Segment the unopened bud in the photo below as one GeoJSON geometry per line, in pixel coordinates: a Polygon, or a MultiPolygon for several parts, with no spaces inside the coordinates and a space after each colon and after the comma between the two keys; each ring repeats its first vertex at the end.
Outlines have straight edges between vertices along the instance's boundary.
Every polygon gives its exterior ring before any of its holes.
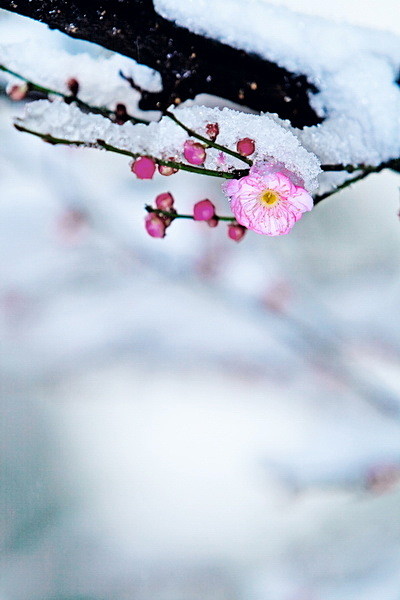
{"type": "Polygon", "coordinates": [[[207,221],[211,219],[215,216],[215,207],[210,200],[206,199],[195,204],[193,213],[194,215],[194,220],[201,221],[207,221]]]}
{"type": "Polygon", "coordinates": [[[237,151],[243,156],[249,156],[254,153],[255,149],[255,141],[249,138],[243,138],[237,142],[237,151]]]}
{"type": "Polygon", "coordinates": [[[234,241],[239,242],[244,236],[246,232],[246,228],[236,223],[233,223],[228,225],[228,237],[234,241]]]}
{"type": "Polygon", "coordinates": [[[206,125],[206,132],[211,141],[215,141],[219,133],[219,128],[218,123],[210,123],[206,125]]]}
{"type": "Polygon", "coordinates": [[[201,165],[204,163],[206,156],[205,147],[199,143],[195,142],[191,140],[187,140],[184,145],[184,156],[186,160],[190,163],[194,165],[201,165]]]}
{"type": "MultiPolygon", "coordinates": [[[[159,166],[158,164],[158,170],[161,175],[165,176],[169,176],[175,174],[178,170],[179,169],[169,166],[160,164],[159,166]]],[[[169,160],[173,160],[172,158],[169,160]]]]}
{"type": "Polygon", "coordinates": [[[215,216],[210,219],[207,220],[207,225],[208,223],[209,227],[214,228],[218,226],[219,220],[217,216],[215,216]]]}
{"type": "Polygon", "coordinates": [[[129,118],[127,112],[125,104],[120,103],[116,105],[115,112],[115,121],[116,123],[121,125],[125,123],[128,119],[129,118]]]}
{"type": "Polygon", "coordinates": [[[166,223],[161,217],[154,213],[149,213],[145,218],[145,227],[147,232],[151,237],[160,238],[165,237],[166,223]]]}
{"type": "Polygon", "coordinates": [[[69,90],[73,96],[77,96],[79,89],[79,83],[77,79],[72,77],[67,80],[67,86],[69,90]]]}
{"type": "Polygon", "coordinates": [[[140,179],[150,179],[153,177],[155,170],[155,163],[153,159],[149,157],[143,156],[136,159],[131,166],[132,172],[140,179]]]}
{"type": "Polygon", "coordinates": [[[12,85],[8,88],[7,89],[7,93],[10,98],[15,101],[20,101],[24,99],[25,99],[29,90],[29,86],[27,82],[19,85],[12,85]]]}
{"type": "Polygon", "coordinates": [[[158,195],[155,200],[155,203],[158,209],[165,211],[169,211],[173,206],[174,202],[174,199],[172,195],[168,192],[166,192],[158,195]]]}

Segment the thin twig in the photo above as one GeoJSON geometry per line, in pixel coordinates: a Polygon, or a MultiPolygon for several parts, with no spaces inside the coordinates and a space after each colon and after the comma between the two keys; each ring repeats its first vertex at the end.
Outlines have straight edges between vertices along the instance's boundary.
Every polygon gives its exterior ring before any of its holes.
{"type": "Polygon", "coordinates": [[[247,170],[242,171],[238,170],[229,172],[217,171],[185,164],[185,163],[162,159],[140,153],[136,153],[116,147],[105,142],[104,140],[98,139],[94,142],[86,142],[74,140],[69,140],[62,138],[57,138],[49,134],[45,134],[29,129],[18,123],[13,124],[20,131],[29,133],[44,140],[48,143],[56,145],[64,145],[77,146],[102,149],[127,156],[134,159],[145,156],[153,160],[155,163],[173,168],[198,174],[227,179],[237,179],[247,174],[247,170]]]}
{"type": "MultiPolygon", "coordinates": [[[[184,214],[180,214],[175,212],[171,212],[158,209],[149,205],[145,205],[146,211],[150,213],[156,213],[172,219],[172,220],[181,218],[182,219],[188,219],[195,220],[194,215],[184,214]]],[[[213,215],[219,221],[223,221],[232,222],[236,220],[232,215],[232,217],[213,215]]]]}
{"type": "MultiPolygon", "coordinates": [[[[80,99],[75,95],[71,94],[66,94],[50,88],[45,87],[33,82],[24,76],[11,70],[3,65],[0,65],[0,70],[20,79],[28,84],[30,90],[39,92],[47,96],[50,95],[54,95],[63,98],[68,103],[74,102],[77,106],[85,111],[95,114],[99,114],[107,118],[112,119],[110,118],[116,119],[116,112],[105,107],[101,107],[90,105],[80,99]]],[[[132,116],[127,114],[125,119],[137,123],[148,124],[149,122],[132,116]]]]}
{"type": "Polygon", "coordinates": [[[175,114],[168,111],[165,111],[163,114],[171,119],[191,136],[197,138],[208,146],[219,150],[237,159],[242,161],[251,166],[253,164],[252,160],[238,153],[207,138],[196,132],[187,126],[177,118],[175,114]]]}

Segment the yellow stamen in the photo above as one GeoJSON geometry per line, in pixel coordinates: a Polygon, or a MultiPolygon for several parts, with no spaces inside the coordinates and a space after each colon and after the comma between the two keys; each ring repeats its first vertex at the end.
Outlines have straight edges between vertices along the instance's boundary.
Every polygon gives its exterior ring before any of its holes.
{"type": "Polygon", "coordinates": [[[268,207],[270,207],[276,204],[280,199],[280,195],[276,192],[274,190],[268,189],[267,189],[262,194],[260,199],[262,203],[263,204],[268,207]]]}

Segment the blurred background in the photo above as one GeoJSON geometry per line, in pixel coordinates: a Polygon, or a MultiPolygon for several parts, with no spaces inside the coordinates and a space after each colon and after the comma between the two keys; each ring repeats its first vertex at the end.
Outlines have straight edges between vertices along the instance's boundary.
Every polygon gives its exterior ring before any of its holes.
{"type": "MultiPolygon", "coordinates": [[[[378,600],[400,600],[400,268],[399,177],[390,172],[374,175],[323,203],[303,218],[288,237],[268,238],[249,233],[239,245],[228,239],[223,223],[214,230],[201,223],[176,221],[164,240],[149,239],[143,228],[144,207],[160,192],[171,191],[182,213],[208,195],[223,215],[227,208],[218,183],[181,174],[138,183],[124,158],[94,151],[54,147],[12,129],[12,118],[22,110],[3,93],[0,97],[0,389],[0,600],[378,600]]],[[[307,4],[307,12],[396,31],[396,2],[337,2],[324,7],[318,0],[307,4]]],[[[0,11],[0,41],[40,37],[45,52],[59,46],[74,52],[89,48],[37,23],[0,11]]],[[[274,2],[300,8],[299,1],[274,2]]]]}

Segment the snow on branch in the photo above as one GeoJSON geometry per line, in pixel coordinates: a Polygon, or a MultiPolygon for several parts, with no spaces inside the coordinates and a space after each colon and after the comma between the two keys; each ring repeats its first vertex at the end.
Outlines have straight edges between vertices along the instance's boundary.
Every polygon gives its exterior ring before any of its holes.
{"type": "Polygon", "coordinates": [[[121,71],[125,76],[134,80],[141,89],[156,93],[162,89],[161,76],[155,71],[143,65],[139,65],[132,59],[116,54],[106,57],[93,57],[86,53],[71,54],[67,52],[53,47],[46,57],[43,56],[43,47],[38,40],[32,41],[7,44],[0,44],[0,63],[9,71],[2,74],[11,85],[18,84],[21,78],[33,82],[38,82],[41,87],[49,89],[53,93],[67,95],[72,94],[69,85],[71,81],[76,80],[78,87],[80,101],[86,104],[99,106],[114,110],[118,104],[124,104],[128,112],[142,118],[146,116],[148,121],[153,116],[138,109],[138,103],[142,94],[134,88],[120,75],[121,71]]]}
{"type": "MultiPolygon", "coordinates": [[[[17,124],[37,133],[48,134],[54,138],[80,142],[88,146],[98,145],[98,140],[102,140],[105,144],[130,153],[132,157],[139,156],[150,156],[158,163],[171,161],[182,169],[182,165],[193,167],[185,158],[185,143],[188,139],[187,132],[166,115],[158,122],[152,122],[147,125],[128,122],[120,126],[102,116],[82,113],[78,107],[60,102],[51,102],[43,100],[28,104],[23,118],[17,120],[17,124]]],[[[274,159],[297,176],[300,183],[312,193],[318,189],[318,176],[321,172],[318,158],[300,145],[299,141],[284,122],[279,123],[277,117],[266,115],[260,116],[242,113],[226,108],[222,109],[202,107],[182,108],[172,110],[172,114],[189,127],[206,136],[208,123],[218,124],[218,144],[234,150],[239,140],[250,136],[255,142],[255,149],[251,161],[274,159]]],[[[245,166],[241,160],[210,146],[207,150],[202,167],[208,171],[235,175],[235,171],[242,170],[245,166]]]]}

